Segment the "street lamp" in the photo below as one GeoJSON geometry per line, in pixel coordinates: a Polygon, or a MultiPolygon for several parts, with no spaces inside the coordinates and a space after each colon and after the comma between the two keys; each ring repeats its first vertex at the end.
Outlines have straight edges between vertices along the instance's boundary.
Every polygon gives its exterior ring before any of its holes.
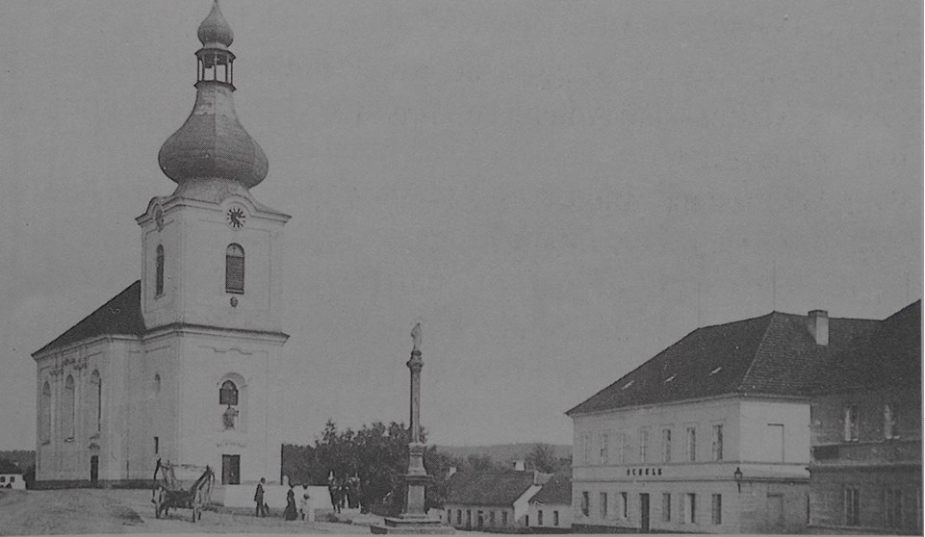
{"type": "Polygon", "coordinates": [[[734,473],[734,477],[737,484],[738,492],[741,493],[741,480],[743,475],[741,470],[740,467],[737,467],[734,473]]]}

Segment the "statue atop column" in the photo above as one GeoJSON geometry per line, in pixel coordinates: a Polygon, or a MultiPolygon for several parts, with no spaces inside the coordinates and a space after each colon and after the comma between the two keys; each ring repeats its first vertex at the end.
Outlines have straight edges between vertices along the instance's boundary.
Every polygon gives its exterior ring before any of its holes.
{"type": "Polygon", "coordinates": [[[431,478],[426,472],[423,462],[425,447],[421,437],[420,412],[420,380],[423,361],[421,357],[422,333],[421,322],[417,322],[411,332],[413,343],[411,357],[406,364],[410,371],[410,420],[409,427],[411,435],[409,446],[409,460],[407,473],[404,477],[406,487],[405,502],[402,513],[397,517],[385,517],[383,525],[374,525],[370,527],[372,533],[382,534],[391,533],[416,534],[424,533],[437,534],[454,533],[453,528],[443,525],[440,519],[430,517],[426,510],[425,493],[426,485],[431,482],[431,478]]]}

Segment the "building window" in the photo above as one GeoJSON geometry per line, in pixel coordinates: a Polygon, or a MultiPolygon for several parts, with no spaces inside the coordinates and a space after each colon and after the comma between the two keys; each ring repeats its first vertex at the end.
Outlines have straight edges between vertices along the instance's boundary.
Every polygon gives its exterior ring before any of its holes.
{"type": "Polygon", "coordinates": [[[544,515],[542,510],[539,510],[538,513],[537,518],[537,522],[538,526],[543,526],[544,522],[544,515]]]}
{"type": "Polygon", "coordinates": [[[766,448],[768,451],[767,461],[772,462],[782,462],[786,459],[784,451],[785,447],[784,424],[767,424],[767,431],[768,434],[766,448]]]}
{"type": "Polygon", "coordinates": [[[662,430],[662,458],[663,462],[667,463],[671,462],[671,429],[666,428],[662,430]]]}
{"type": "Polygon", "coordinates": [[[94,430],[95,433],[100,433],[102,424],[102,384],[100,375],[98,370],[94,370],[91,376],[91,385],[95,387],[94,399],[93,403],[92,414],[95,423],[94,430]]]}
{"type": "Polygon", "coordinates": [[[228,455],[222,454],[222,484],[230,484],[235,485],[240,484],[240,455],[228,455]]]}
{"type": "Polygon", "coordinates": [[[599,453],[599,460],[600,464],[605,465],[609,463],[608,457],[609,439],[609,435],[606,433],[602,433],[599,438],[600,442],[599,453]]]}
{"type": "Polygon", "coordinates": [[[687,433],[687,450],[688,460],[692,462],[696,461],[696,427],[688,427],[686,431],[687,433]]]}
{"type": "Polygon", "coordinates": [[[73,439],[75,435],[75,413],[76,409],[75,384],[73,376],[69,375],[66,380],[65,385],[65,391],[64,402],[65,406],[63,414],[64,422],[63,429],[66,439],[73,439]]]}
{"type": "Polygon", "coordinates": [[[608,518],[608,496],[606,492],[601,492],[599,497],[601,506],[600,505],[601,515],[602,520],[608,518]]]}
{"type": "Polygon", "coordinates": [[[158,297],[164,295],[164,249],[162,245],[158,245],[156,249],[155,285],[155,296],[158,297]]]}
{"type": "Polygon", "coordinates": [[[581,436],[582,450],[582,462],[585,464],[591,464],[591,434],[585,434],[581,436]]]}
{"type": "Polygon", "coordinates": [[[234,382],[230,380],[225,380],[221,386],[220,393],[220,404],[234,406],[238,405],[238,390],[234,382]]]}
{"type": "Polygon", "coordinates": [[[847,405],[844,410],[844,440],[847,442],[854,442],[859,440],[858,432],[858,409],[857,405],[847,405]]]}
{"type": "Polygon", "coordinates": [[[692,493],[685,494],[684,517],[685,515],[685,522],[692,524],[696,524],[696,494],[692,493]]]}
{"type": "Polygon", "coordinates": [[[525,526],[528,527],[530,526],[529,515],[525,515],[525,526]]]}
{"type": "Polygon", "coordinates": [[[645,463],[647,459],[648,429],[640,429],[639,434],[639,462],[645,463]]]}
{"type": "Polygon", "coordinates": [[[583,491],[581,501],[581,512],[585,517],[589,516],[590,504],[589,495],[589,491],[583,491]]]}
{"type": "Polygon", "coordinates": [[[508,523],[508,515],[507,511],[503,511],[502,514],[502,525],[503,527],[507,527],[508,523]]]}
{"type": "Polygon", "coordinates": [[[0,483],[5,483],[6,481],[6,477],[4,476],[0,476],[0,483]]]}
{"type": "Polygon", "coordinates": [[[461,525],[462,523],[462,510],[457,510],[457,525],[461,525]]]}
{"type": "Polygon", "coordinates": [[[722,498],[721,494],[712,494],[712,522],[714,525],[718,525],[722,524],[722,498]]]}
{"type": "Polygon", "coordinates": [[[44,443],[49,442],[51,437],[51,428],[52,422],[51,418],[52,398],[50,385],[47,381],[43,384],[41,403],[41,420],[40,427],[41,441],[44,443]]]}
{"type": "Polygon", "coordinates": [[[627,454],[630,450],[629,446],[629,442],[628,435],[622,432],[617,435],[615,441],[617,444],[618,453],[617,458],[618,462],[622,464],[626,463],[627,454]]]}
{"type": "Polygon", "coordinates": [[[895,439],[900,438],[900,430],[898,426],[899,417],[896,406],[891,404],[884,404],[884,438],[889,439],[895,439]]]}
{"type": "Polygon", "coordinates": [[[553,511],[553,525],[555,526],[559,526],[559,512],[560,511],[557,510],[553,511]]]}
{"type": "Polygon", "coordinates": [[[844,502],[845,524],[851,526],[856,526],[860,525],[859,494],[859,489],[856,488],[846,487],[844,494],[844,502]]]}
{"type": "Polygon", "coordinates": [[[622,516],[623,520],[628,518],[628,512],[629,508],[628,503],[628,493],[623,492],[619,495],[621,496],[622,516]]]}
{"type": "Polygon", "coordinates": [[[489,515],[489,526],[494,527],[495,525],[495,512],[490,510],[489,515]]]}
{"type": "Polygon", "coordinates": [[[447,514],[446,512],[447,518],[447,524],[451,525],[452,523],[452,511],[451,509],[447,509],[447,514]]]}
{"type": "Polygon", "coordinates": [[[884,513],[886,526],[892,528],[903,528],[903,495],[901,490],[893,489],[886,489],[884,497],[884,513]]]}
{"type": "Polygon", "coordinates": [[[245,262],[245,256],[243,248],[237,244],[230,244],[226,250],[226,292],[231,293],[240,294],[244,294],[245,262]]]}
{"type": "Polygon", "coordinates": [[[671,497],[670,493],[663,493],[662,500],[662,522],[671,522],[671,497]]]}
{"type": "Polygon", "coordinates": [[[712,459],[715,461],[719,461],[723,460],[723,424],[714,424],[712,427],[712,459]]]}

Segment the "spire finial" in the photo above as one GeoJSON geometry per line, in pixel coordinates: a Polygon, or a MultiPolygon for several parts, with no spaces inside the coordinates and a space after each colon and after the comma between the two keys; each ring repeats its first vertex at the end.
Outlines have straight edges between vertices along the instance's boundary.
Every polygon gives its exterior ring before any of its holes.
{"type": "Polygon", "coordinates": [[[232,44],[234,35],[232,30],[223,16],[219,5],[218,0],[214,0],[212,8],[210,12],[200,25],[198,31],[198,38],[204,47],[220,45],[216,48],[226,48],[232,44]]]}

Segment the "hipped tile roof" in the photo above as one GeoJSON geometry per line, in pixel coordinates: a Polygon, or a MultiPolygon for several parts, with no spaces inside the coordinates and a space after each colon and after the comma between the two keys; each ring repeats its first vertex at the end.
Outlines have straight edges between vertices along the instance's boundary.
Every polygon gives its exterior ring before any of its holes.
{"type": "Polygon", "coordinates": [[[0,474],[22,474],[22,471],[17,464],[7,459],[0,459],[0,474]]]}
{"type": "Polygon", "coordinates": [[[816,393],[878,383],[882,385],[903,377],[920,383],[921,369],[921,300],[883,321],[862,319],[829,318],[829,345],[818,345],[808,328],[809,316],[776,312],[760,317],[697,329],[595,395],[568,411],[568,415],[588,413],[645,405],[728,395],[806,396],[816,393]]]}
{"type": "Polygon", "coordinates": [[[530,503],[534,503],[548,505],[571,505],[572,499],[572,489],[570,477],[569,473],[559,473],[554,475],[530,501],[530,503]]]}
{"type": "Polygon", "coordinates": [[[84,340],[103,335],[128,335],[141,336],[146,332],[141,310],[141,294],[140,281],[136,281],[128,287],[68,330],[33,354],[35,356],[49,349],[63,347],[84,340]]]}
{"type": "Polygon", "coordinates": [[[493,472],[459,472],[452,475],[449,480],[447,498],[445,503],[451,504],[497,506],[510,506],[528,490],[534,483],[535,476],[533,472],[519,471],[497,471],[493,472]]]}

